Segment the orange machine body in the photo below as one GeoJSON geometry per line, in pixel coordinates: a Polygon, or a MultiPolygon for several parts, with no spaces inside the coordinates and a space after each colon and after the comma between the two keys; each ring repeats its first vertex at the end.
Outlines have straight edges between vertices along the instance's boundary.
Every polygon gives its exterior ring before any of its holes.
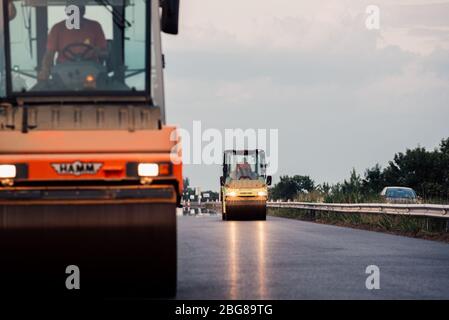
{"type": "Polygon", "coordinates": [[[159,164],[159,175],[151,178],[150,184],[159,184],[170,185],[174,187],[179,199],[183,189],[181,150],[175,127],[165,126],[157,130],[128,131],[124,130],[103,130],[32,131],[25,134],[15,131],[2,133],[0,143],[0,164],[15,164],[19,169],[23,167],[24,172],[19,172],[12,188],[27,187],[45,187],[53,184],[62,185],[76,186],[81,182],[89,184],[98,181],[106,185],[123,182],[138,181],[135,170],[138,163],[154,163],[159,164]]]}

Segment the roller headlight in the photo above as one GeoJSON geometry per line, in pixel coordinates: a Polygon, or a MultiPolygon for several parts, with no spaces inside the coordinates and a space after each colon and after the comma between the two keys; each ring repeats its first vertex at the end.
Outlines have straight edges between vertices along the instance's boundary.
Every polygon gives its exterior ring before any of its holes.
{"type": "Polygon", "coordinates": [[[159,165],[155,163],[142,163],[138,164],[138,175],[141,177],[154,177],[159,175],[159,165]]]}
{"type": "Polygon", "coordinates": [[[267,196],[267,192],[265,191],[259,191],[258,194],[259,197],[263,197],[267,196]]]}
{"type": "Polygon", "coordinates": [[[237,196],[237,192],[235,191],[228,191],[227,193],[226,191],[226,196],[231,197],[235,197],[237,196]]]}
{"type": "Polygon", "coordinates": [[[15,178],[17,173],[16,170],[16,166],[14,165],[0,165],[0,179],[11,179],[15,178]]]}

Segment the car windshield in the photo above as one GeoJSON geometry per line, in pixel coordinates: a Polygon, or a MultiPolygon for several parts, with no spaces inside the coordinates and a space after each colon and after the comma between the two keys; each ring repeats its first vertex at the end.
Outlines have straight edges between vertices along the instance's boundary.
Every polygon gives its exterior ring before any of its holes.
{"type": "Polygon", "coordinates": [[[226,157],[226,164],[227,168],[228,176],[231,180],[240,180],[247,179],[252,180],[263,179],[265,175],[264,156],[262,152],[257,153],[255,152],[241,152],[237,153],[229,152],[226,157]]]}
{"type": "Polygon", "coordinates": [[[399,188],[390,188],[386,190],[386,196],[390,198],[414,198],[417,196],[416,195],[413,190],[409,189],[399,188]]]}
{"type": "Polygon", "coordinates": [[[16,9],[16,15],[9,17],[9,42],[12,91],[16,93],[30,92],[85,91],[144,91],[150,86],[147,82],[147,35],[149,26],[147,4],[145,0],[25,0],[15,1],[9,0],[16,9]]]}

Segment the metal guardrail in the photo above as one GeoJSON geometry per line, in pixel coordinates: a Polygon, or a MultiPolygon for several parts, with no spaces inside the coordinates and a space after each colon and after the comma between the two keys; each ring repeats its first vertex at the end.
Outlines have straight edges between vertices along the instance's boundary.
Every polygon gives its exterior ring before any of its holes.
{"type": "Polygon", "coordinates": [[[376,203],[356,204],[317,203],[299,202],[268,202],[266,206],[273,208],[289,208],[324,211],[329,211],[347,213],[364,213],[385,214],[396,215],[415,216],[439,218],[449,218],[449,205],[419,204],[380,204],[376,203]]]}

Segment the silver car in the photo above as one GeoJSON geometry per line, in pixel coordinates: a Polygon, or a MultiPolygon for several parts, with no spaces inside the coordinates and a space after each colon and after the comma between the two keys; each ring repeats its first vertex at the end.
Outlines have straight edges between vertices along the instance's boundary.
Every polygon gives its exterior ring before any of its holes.
{"type": "Polygon", "coordinates": [[[411,204],[418,203],[418,198],[416,193],[413,189],[408,187],[403,187],[389,186],[384,188],[380,194],[387,204],[388,203],[400,203],[411,204]]]}

